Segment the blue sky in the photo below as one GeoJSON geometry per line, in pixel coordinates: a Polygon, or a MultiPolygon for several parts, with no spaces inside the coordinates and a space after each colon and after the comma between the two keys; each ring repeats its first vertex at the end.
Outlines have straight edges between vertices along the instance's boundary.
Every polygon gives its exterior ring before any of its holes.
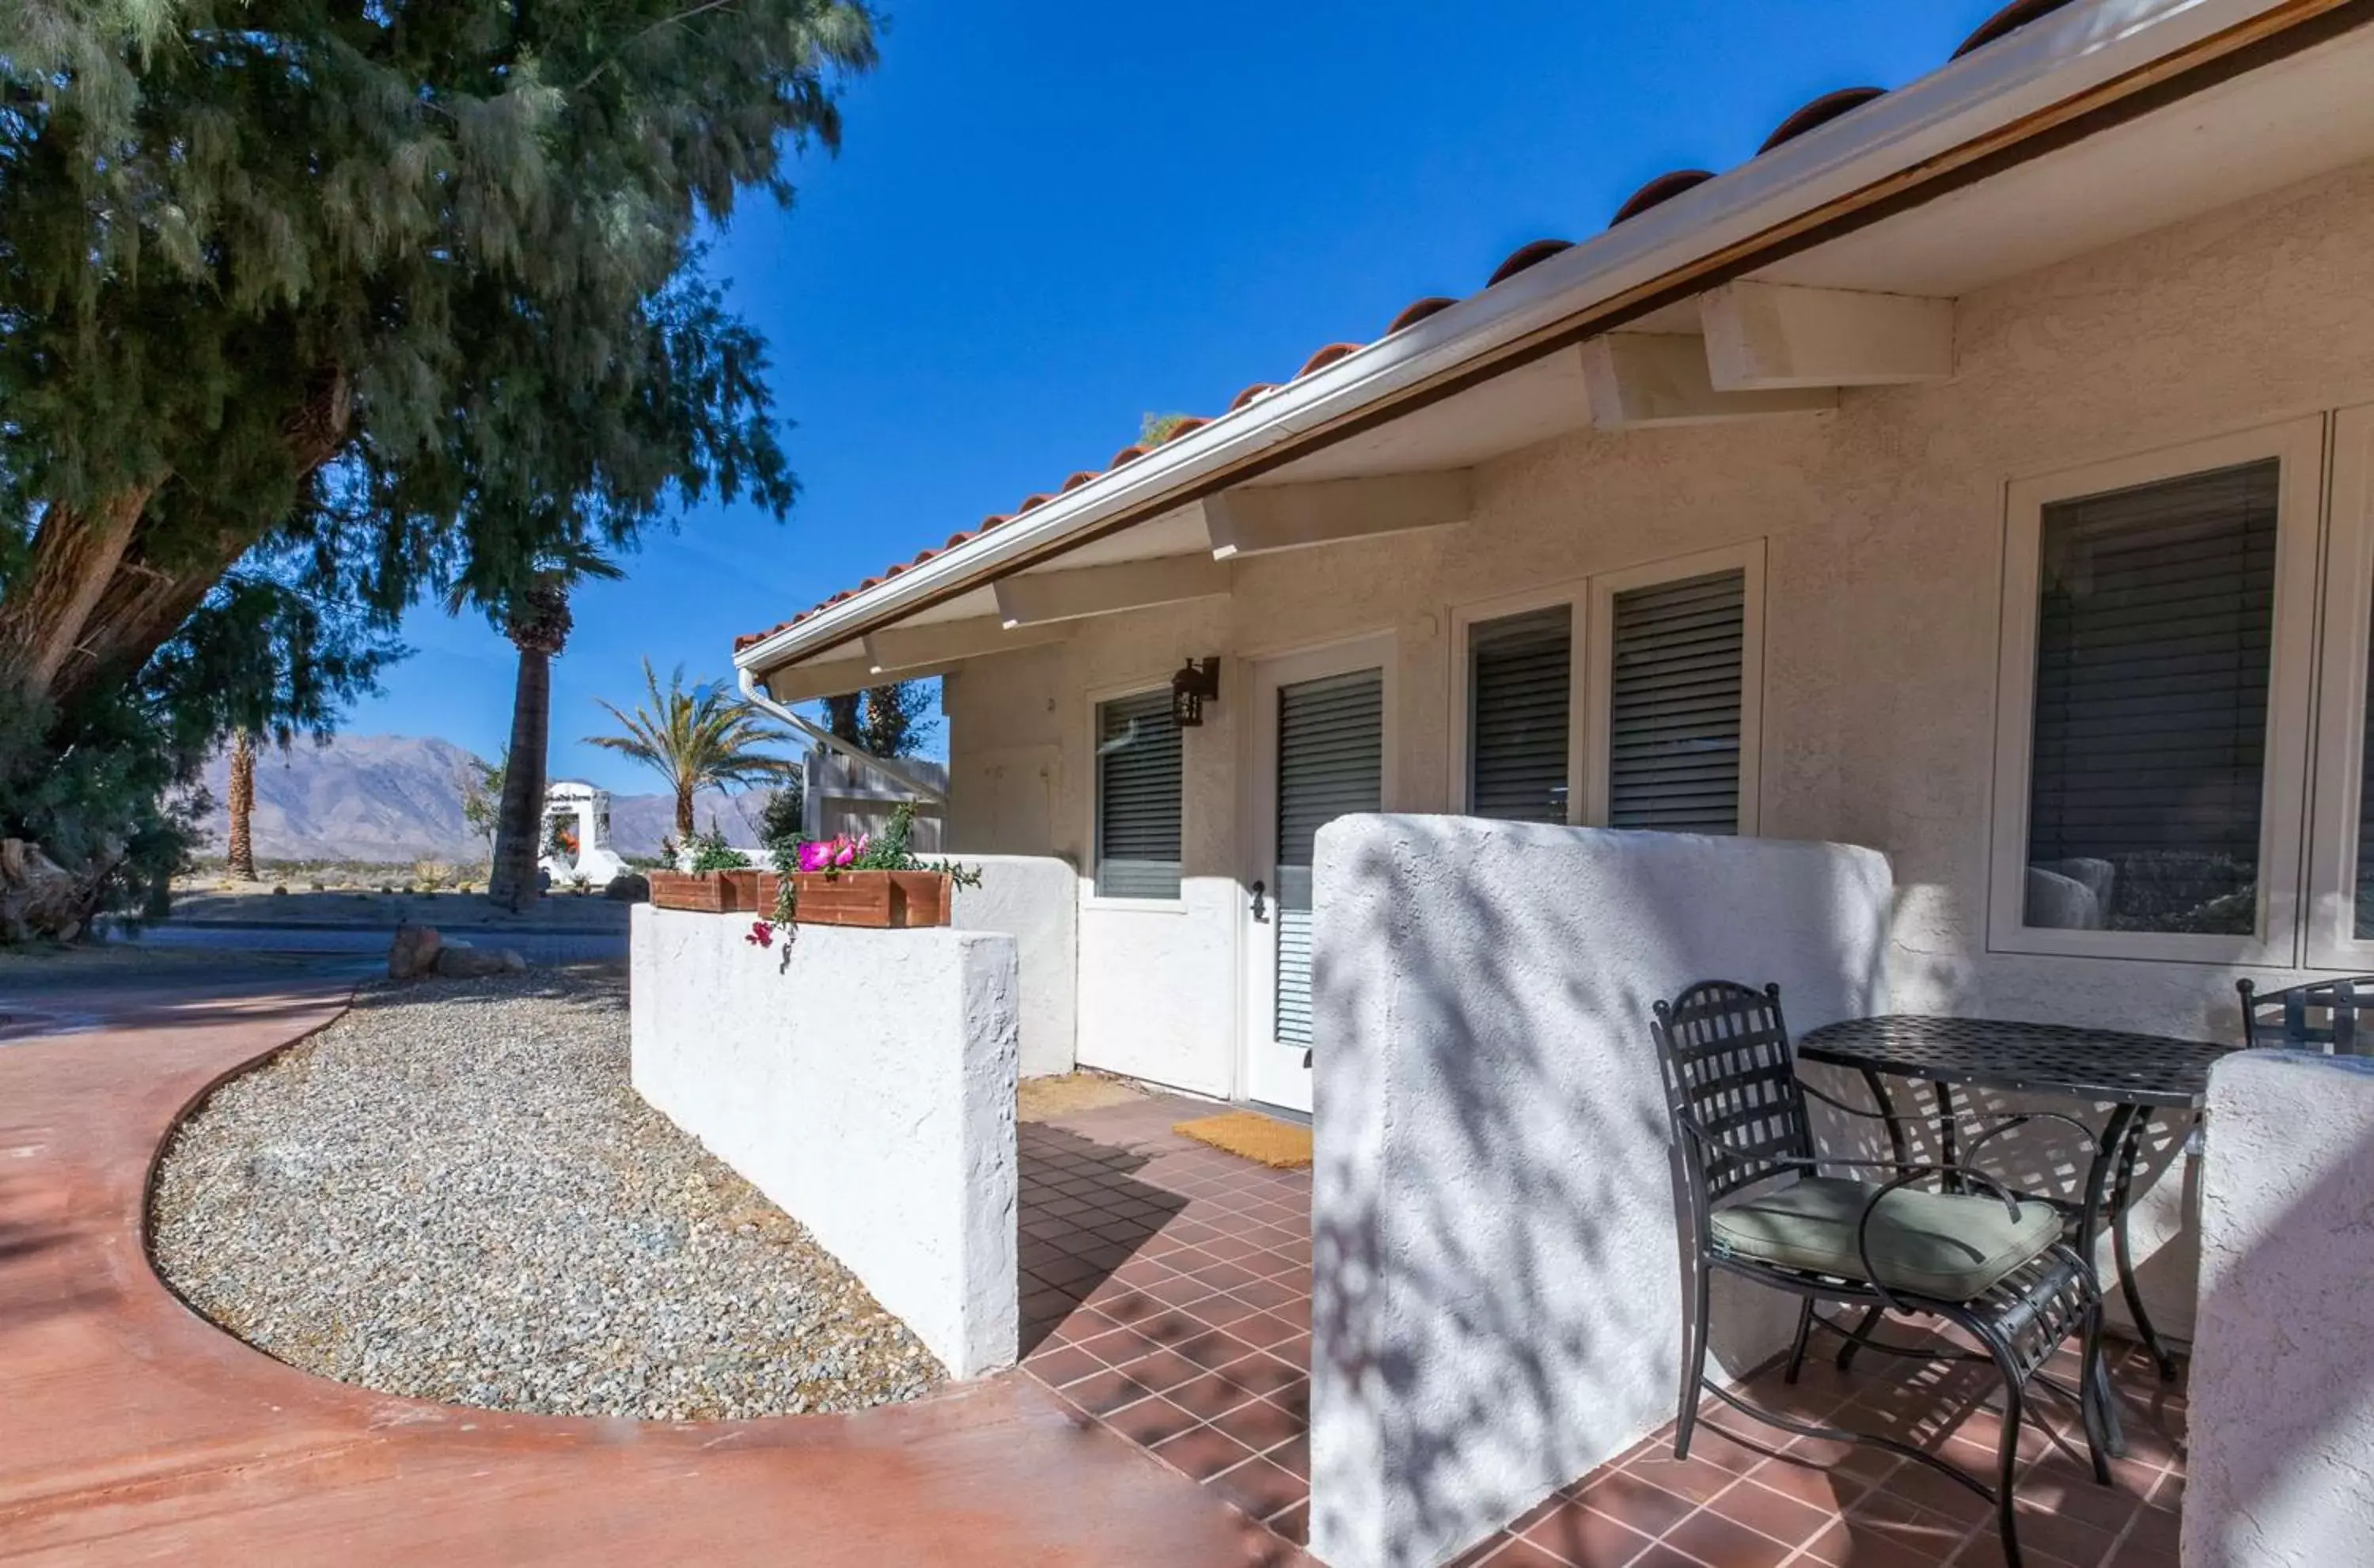
{"type": "MultiPolygon", "coordinates": [[[[1848,85],[1898,86],[1939,65],[1998,0],[1502,0],[1471,7],[1413,0],[1215,0],[1187,9],[1050,0],[907,0],[890,17],[879,69],[847,90],[842,153],[804,160],[795,208],[746,205],[712,254],[737,308],[770,338],[787,446],[805,492],[788,521],[708,507],[626,561],[629,579],[579,594],[576,636],[554,670],[552,770],[632,793],[659,788],[652,777],[579,742],[605,725],[596,697],[632,704],[642,660],[724,679],[734,635],[767,626],[1109,456],[1134,439],[1145,412],[1216,413],[1249,381],[1284,379],[1327,342],[1372,339],[1414,298],[1474,292],[1505,254],[1534,238],[1587,238],[1645,179],[1675,168],[1734,166],[1790,111],[1818,93],[1848,85]]],[[[491,757],[509,734],[511,647],[477,618],[449,619],[432,607],[408,617],[404,637],[417,650],[343,725],[350,732],[439,735],[491,757]]]]}

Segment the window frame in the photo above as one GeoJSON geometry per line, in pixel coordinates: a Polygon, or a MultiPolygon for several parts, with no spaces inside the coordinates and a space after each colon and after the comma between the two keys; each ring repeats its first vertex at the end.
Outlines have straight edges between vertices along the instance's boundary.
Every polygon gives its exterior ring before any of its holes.
{"type": "Polygon", "coordinates": [[[1561,606],[1569,609],[1570,643],[1567,825],[1583,824],[1583,779],[1588,758],[1583,726],[1589,642],[1590,579],[1580,579],[1452,607],[1451,614],[1451,674],[1450,696],[1449,809],[1456,815],[1472,812],[1473,719],[1472,692],[1475,677],[1472,654],[1472,632],[1478,625],[1561,606]]]}
{"type": "Polygon", "coordinates": [[[2006,485],[1986,929],[1989,953],[2279,966],[2297,965],[2318,618],[2326,419],[2319,414],[2012,481],[2006,485]],[[2045,506],[2271,459],[2278,462],[2275,580],[2259,853],[2258,922],[2251,937],[2029,928],[2025,922],[2040,579],[2041,522],[2045,506]]]}
{"type": "Polygon", "coordinates": [[[2319,649],[2302,965],[2309,968],[2364,972],[2374,965],[2374,939],[2356,936],[2356,872],[2369,663],[2374,646],[2374,404],[2342,409],[2332,416],[2324,533],[2322,613],[2319,649]]]}
{"type": "Polygon", "coordinates": [[[1741,683],[1741,741],[1735,837],[1753,837],[1760,832],[1761,766],[1768,541],[1760,538],[1594,576],[1590,581],[1588,676],[1582,724],[1585,755],[1582,822],[1605,826],[1611,811],[1614,600],[1623,592],[1733,570],[1744,572],[1741,683]]]}
{"type": "Polygon", "coordinates": [[[1158,681],[1141,680],[1090,690],[1086,694],[1088,772],[1088,828],[1081,895],[1081,907],[1149,913],[1185,913],[1187,909],[1188,764],[1185,731],[1181,731],[1179,810],[1181,842],[1180,891],[1168,898],[1104,894],[1099,891],[1104,810],[1102,768],[1098,748],[1101,732],[1100,709],[1110,703],[1160,694],[1167,698],[1170,689],[1167,679],[1158,681]]]}

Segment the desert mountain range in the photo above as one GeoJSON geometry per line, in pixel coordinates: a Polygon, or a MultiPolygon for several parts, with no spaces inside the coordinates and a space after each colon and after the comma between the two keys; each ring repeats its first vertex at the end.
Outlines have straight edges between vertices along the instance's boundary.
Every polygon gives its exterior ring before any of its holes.
{"type": "MultiPolygon", "coordinates": [[[[388,735],[340,736],[322,746],[301,737],[286,753],[268,744],[258,755],[253,833],[258,860],[319,860],[399,862],[430,859],[462,862],[484,860],[488,847],[468,827],[462,812],[463,781],[473,754],[441,739],[388,735]]],[[[654,793],[612,796],[613,847],[621,854],[655,854],[673,824],[672,798],[654,793]]],[[[711,791],[698,799],[697,819],[704,829],[714,820],[736,846],[753,846],[763,793],[730,796],[711,791]]],[[[204,780],[215,805],[206,823],[211,838],[199,853],[220,855],[227,835],[227,755],[210,763],[204,780]]]]}

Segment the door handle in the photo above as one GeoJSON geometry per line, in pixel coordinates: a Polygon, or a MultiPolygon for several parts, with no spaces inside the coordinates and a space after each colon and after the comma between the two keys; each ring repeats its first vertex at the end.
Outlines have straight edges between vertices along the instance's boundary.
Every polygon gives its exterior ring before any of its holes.
{"type": "Polygon", "coordinates": [[[1258,922],[1265,919],[1265,899],[1266,888],[1264,881],[1257,880],[1252,885],[1252,899],[1251,910],[1252,918],[1258,922]]]}

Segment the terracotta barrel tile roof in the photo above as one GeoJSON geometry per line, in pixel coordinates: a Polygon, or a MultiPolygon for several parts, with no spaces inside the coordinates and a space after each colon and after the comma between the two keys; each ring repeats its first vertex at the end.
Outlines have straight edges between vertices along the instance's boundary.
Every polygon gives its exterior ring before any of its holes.
{"type": "Polygon", "coordinates": [[[1490,275],[1487,283],[1487,287],[1494,287],[1554,256],[1572,248],[1572,241],[1556,239],[1545,239],[1531,242],[1509,255],[1490,275]]]}
{"type": "MultiPolygon", "coordinates": [[[[1835,90],[1813,99],[1786,117],[1758,148],[1758,158],[1883,96],[1886,89],[1863,87],[1835,90]]],[[[2014,0],[1981,24],[1954,53],[1959,58],[2070,4],[2072,0],[2014,0]]],[[[1651,180],[1628,198],[1609,221],[1610,228],[1715,177],[1711,170],[1690,169],[1671,171],[1651,180]]],[[[1487,288],[1573,248],[1570,240],[1545,239],[1530,242],[1507,257],[1485,282],[1487,288]]],[[[919,565],[1044,505],[1053,497],[1040,492],[1026,497],[1013,514],[992,515],[976,530],[951,535],[941,550],[924,550],[907,565],[919,565]]],[[[1429,296],[1412,302],[1389,322],[1380,341],[1461,301],[1446,296],[1429,296]]],[[[1146,455],[1149,448],[1136,443],[1117,451],[1104,470],[1082,470],[1066,478],[1058,494],[1075,490],[1146,455]]],[[[1342,341],[1320,349],[1295,373],[1295,381],[1320,372],[1369,345],[1342,341]]],[[[770,638],[816,614],[854,596],[847,590],[774,627],[735,638],[736,652],[770,638]]],[[[1279,389],[1273,383],[1260,382],[1245,388],[1228,406],[1227,414],[1238,413],[1279,389]]],[[[1191,416],[1179,422],[1165,439],[1175,440],[1213,422],[1210,418],[1191,416]]],[[[868,578],[858,591],[876,587],[886,578],[868,578]]],[[[905,566],[890,568],[890,576],[906,569],[905,566]]]]}

